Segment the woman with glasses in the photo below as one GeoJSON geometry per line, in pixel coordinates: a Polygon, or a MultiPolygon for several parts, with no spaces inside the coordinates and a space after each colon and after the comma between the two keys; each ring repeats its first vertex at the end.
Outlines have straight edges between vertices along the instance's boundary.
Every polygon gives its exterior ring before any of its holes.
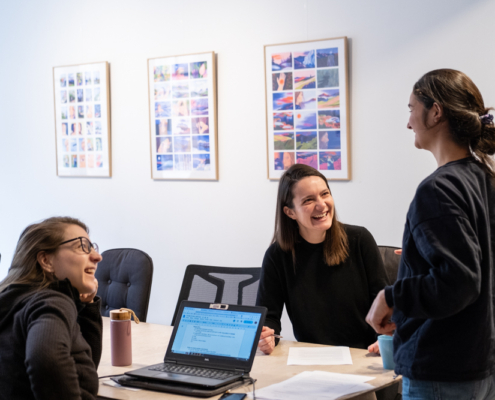
{"type": "Polygon", "coordinates": [[[0,284],[0,399],[55,399],[94,399],[98,391],[98,378],[96,370],[101,356],[102,323],[100,311],[100,299],[95,297],[98,286],[94,273],[101,258],[96,244],[90,242],[87,227],[79,220],[67,217],[55,217],[28,226],[20,236],[8,274],[0,284]]]}

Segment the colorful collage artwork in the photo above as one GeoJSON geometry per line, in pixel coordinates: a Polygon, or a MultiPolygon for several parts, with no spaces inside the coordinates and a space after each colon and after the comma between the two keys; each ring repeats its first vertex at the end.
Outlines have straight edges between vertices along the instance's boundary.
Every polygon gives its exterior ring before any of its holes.
{"type": "Polygon", "coordinates": [[[110,176],[108,115],[107,108],[108,102],[107,79],[108,63],[98,63],[67,67],[54,67],[57,146],[57,168],[59,176],[110,176]]]}
{"type": "Polygon", "coordinates": [[[182,56],[150,60],[150,98],[151,136],[153,175],[153,179],[216,179],[216,167],[215,154],[216,142],[214,89],[213,82],[214,70],[212,53],[193,56],[182,56]]]}
{"type": "Polygon", "coordinates": [[[285,45],[266,47],[267,89],[268,132],[269,138],[270,178],[279,178],[283,172],[295,163],[307,164],[321,171],[328,179],[347,179],[347,140],[345,121],[346,110],[345,109],[346,87],[344,47],[339,43],[330,40],[303,43],[293,46],[285,45]]]}

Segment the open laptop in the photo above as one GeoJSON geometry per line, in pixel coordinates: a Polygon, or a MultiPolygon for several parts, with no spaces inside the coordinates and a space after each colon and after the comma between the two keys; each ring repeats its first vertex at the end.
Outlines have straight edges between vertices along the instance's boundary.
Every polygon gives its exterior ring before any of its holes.
{"type": "Polygon", "coordinates": [[[164,359],[164,363],[153,365],[124,373],[133,377],[148,380],[167,382],[175,382],[209,388],[216,388],[243,378],[248,375],[253,363],[260,335],[266,315],[266,308],[249,306],[183,301],[177,314],[174,329],[164,359]]]}

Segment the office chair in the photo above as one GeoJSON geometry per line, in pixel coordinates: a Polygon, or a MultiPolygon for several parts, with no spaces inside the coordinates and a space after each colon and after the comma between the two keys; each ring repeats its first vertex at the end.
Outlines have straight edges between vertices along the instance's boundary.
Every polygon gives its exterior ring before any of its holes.
{"type": "Polygon", "coordinates": [[[123,307],[131,309],[135,312],[140,321],[146,322],[153,274],[153,263],[149,255],[140,250],[128,248],[129,249],[111,249],[102,253],[103,260],[99,263],[95,274],[99,285],[97,295],[101,297],[101,314],[104,316],[109,316],[110,311],[123,307]]]}
{"type": "Polygon", "coordinates": [[[261,268],[241,268],[221,267],[197,265],[189,265],[186,269],[181,289],[171,325],[173,326],[176,318],[180,303],[184,300],[241,305],[255,305],[259,283],[261,268]]]}
{"type": "Polygon", "coordinates": [[[385,246],[378,246],[385,268],[388,277],[391,284],[395,282],[397,278],[398,270],[401,256],[394,253],[394,249],[395,250],[401,249],[399,247],[385,246]]]}

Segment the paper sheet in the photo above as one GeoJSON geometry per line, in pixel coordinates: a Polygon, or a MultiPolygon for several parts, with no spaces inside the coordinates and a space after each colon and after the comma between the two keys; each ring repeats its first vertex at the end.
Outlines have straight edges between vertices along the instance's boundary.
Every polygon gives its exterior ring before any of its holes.
{"type": "MultiPolygon", "coordinates": [[[[302,399],[323,400],[332,400],[351,393],[368,390],[373,390],[374,387],[366,382],[376,378],[366,376],[343,374],[320,371],[306,371],[280,383],[272,385],[262,389],[256,390],[256,398],[262,400],[298,400],[302,399]]],[[[247,396],[252,397],[251,392],[247,396]]]]}
{"type": "Polygon", "coordinates": [[[342,365],[346,364],[353,365],[349,347],[337,346],[335,347],[293,347],[289,348],[289,353],[287,363],[287,365],[342,365]]]}

